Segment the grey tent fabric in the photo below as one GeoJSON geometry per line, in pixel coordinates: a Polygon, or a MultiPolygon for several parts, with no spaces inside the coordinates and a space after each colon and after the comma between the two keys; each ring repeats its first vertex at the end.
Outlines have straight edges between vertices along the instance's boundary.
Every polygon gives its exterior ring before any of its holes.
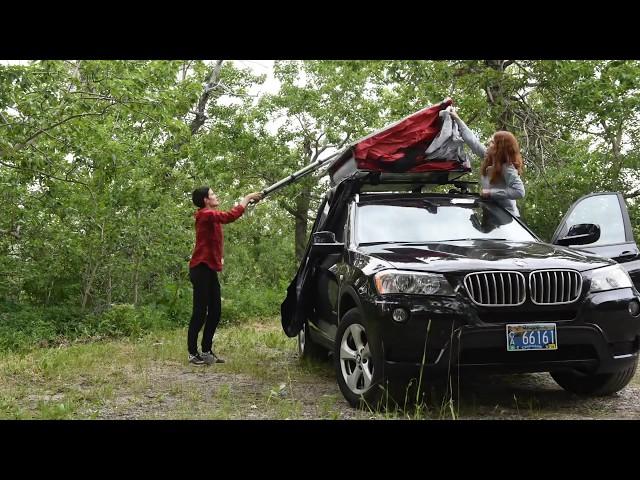
{"type": "Polygon", "coordinates": [[[470,164],[468,157],[464,151],[464,141],[459,131],[458,124],[452,118],[449,111],[443,110],[438,113],[442,123],[441,131],[436,138],[434,138],[425,152],[427,160],[442,159],[459,161],[464,167],[469,168],[470,164]]]}

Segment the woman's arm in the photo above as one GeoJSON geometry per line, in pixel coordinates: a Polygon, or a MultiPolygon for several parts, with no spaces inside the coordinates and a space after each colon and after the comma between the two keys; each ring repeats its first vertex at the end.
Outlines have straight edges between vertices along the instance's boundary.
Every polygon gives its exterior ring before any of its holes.
{"type": "Polygon", "coordinates": [[[209,210],[202,211],[203,218],[217,223],[225,224],[233,222],[242,216],[248,204],[252,202],[256,203],[262,199],[262,193],[256,192],[245,196],[241,201],[239,205],[234,206],[231,210],[227,211],[209,210]]]}
{"type": "Polygon", "coordinates": [[[462,120],[458,115],[456,111],[452,107],[450,110],[451,116],[458,125],[461,136],[465,142],[476,155],[483,159],[484,159],[486,153],[486,149],[478,139],[462,120]]]}
{"type": "Polygon", "coordinates": [[[235,206],[228,211],[210,210],[204,210],[198,213],[204,221],[215,222],[225,224],[233,222],[242,216],[245,211],[245,206],[241,204],[235,206]]]}

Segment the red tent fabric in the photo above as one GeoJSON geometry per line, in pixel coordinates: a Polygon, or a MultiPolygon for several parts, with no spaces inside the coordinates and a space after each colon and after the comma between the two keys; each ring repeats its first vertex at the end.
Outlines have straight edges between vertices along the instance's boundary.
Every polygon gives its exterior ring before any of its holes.
{"type": "MultiPolygon", "coordinates": [[[[405,157],[406,153],[405,149],[421,144],[426,145],[436,137],[440,130],[439,112],[453,103],[450,99],[437,105],[423,109],[413,114],[388,128],[361,141],[353,147],[353,152],[358,168],[376,171],[384,171],[386,166],[405,157]]],[[[407,171],[414,172],[419,172],[437,170],[451,170],[459,167],[459,163],[453,160],[421,162],[419,156],[415,166],[407,171]]]]}

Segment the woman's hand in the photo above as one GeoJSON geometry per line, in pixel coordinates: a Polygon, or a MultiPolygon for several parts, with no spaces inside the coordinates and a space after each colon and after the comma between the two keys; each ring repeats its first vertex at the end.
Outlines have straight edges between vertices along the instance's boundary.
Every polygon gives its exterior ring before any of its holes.
{"type": "Polygon", "coordinates": [[[257,192],[246,195],[240,203],[246,208],[247,205],[251,203],[254,204],[261,200],[263,197],[262,193],[258,192],[257,192]]]}

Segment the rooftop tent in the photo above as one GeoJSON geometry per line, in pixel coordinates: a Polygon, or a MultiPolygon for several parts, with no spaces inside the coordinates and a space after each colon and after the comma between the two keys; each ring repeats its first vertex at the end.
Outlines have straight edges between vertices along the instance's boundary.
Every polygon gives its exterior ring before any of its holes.
{"type": "MultiPolygon", "coordinates": [[[[326,158],[317,160],[261,191],[263,195],[267,195],[326,165],[333,187],[343,180],[357,174],[369,175],[373,171],[389,176],[400,173],[405,174],[417,174],[429,172],[439,172],[445,175],[451,172],[469,172],[468,163],[464,163],[460,156],[444,154],[445,158],[439,157],[440,153],[454,151],[450,148],[455,143],[450,135],[452,130],[449,116],[449,129],[442,128],[445,123],[440,117],[440,113],[453,103],[449,99],[436,105],[425,108],[352,143],[340,151],[326,158]],[[438,146],[436,153],[427,154],[427,150],[435,139],[433,147],[438,146]]],[[[463,141],[458,137],[457,142],[463,141]]]]}
{"type": "Polygon", "coordinates": [[[335,185],[357,171],[362,171],[392,173],[449,172],[455,171],[465,172],[470,170],[458,159],[447,158],[437,159],[427,159],[425,152],[432,141],[437,137],[441,130],[440,112],[452,104],[451,100],[447,100],[436,105],[422,109],[351,144],[332,163],[328,170],[331,178],[331,183],[335,185]]]}

